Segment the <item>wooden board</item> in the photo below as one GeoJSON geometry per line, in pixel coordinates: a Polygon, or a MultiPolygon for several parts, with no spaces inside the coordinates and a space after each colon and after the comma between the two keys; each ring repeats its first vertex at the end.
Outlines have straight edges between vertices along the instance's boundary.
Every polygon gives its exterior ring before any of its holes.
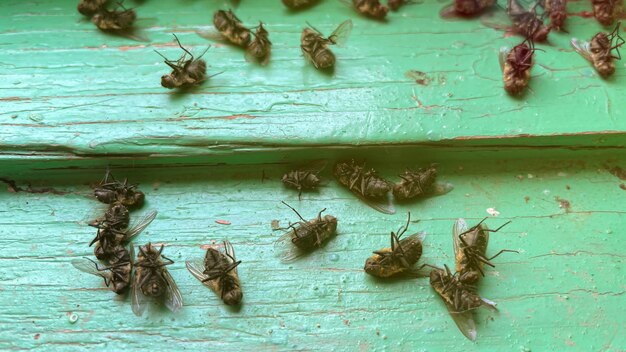
{"type": "MultiPolygon", "coordinates": [[[[153,48],[173,57],[179,54],[170,33],[177,33],[185,45],[200,53],[209,43],[193,32],[210,25],[212,12],[223,4],[214,0],[145,1],[137,9],[140,17],[151,19],[146,31],[152,43],[140,43],[101,34],[76,14],[74,1],[35,1],[2,1],[0,24],[0,271],[0,349],[72,350],[92,347],[129,350],[164,349],[428,351],[473,350],[518,350],[625,351],[626,331],[623,310],[625,287],[623,232],[625,174],[614,168],[626,165],[623,104],[625,68],[620,62],[615,78],[604,82],[568,45],[570,37],[589,38],[601,28],[591,19],[573,15],[568,21],[569,33],[554,34],[538,54],[530,93],[522,99],[509,98],[502,90],[497,55],[499,47],[521,41],[473,21],[442,22],[437,13],[445,4],[433,1],[406,7],[382,23],[359,18],[339,2],[326,0],[306,12],[288,13],[279,2],[243,0],[236,13],[247,24],[266,21],[274,46],[273,62],[265,68],[248,64],[239,50],[215,44],[207,56],[211,73],[225,71],[189,95],[176,94],[159,87],[159,77],[168,71],[153,48]],[[116,297],[97,279],[73,269],[71,260],[93,254],[88,245],[95,233],[86,223],[104,209],[91,196],[89,185],[100,179],[109,164],[118,177],[127,177],[146,191],[147,205],[132,217],[155,208],[160,214],[134,244],[165,243],[165,254],[177,262],[170,269],[183,294],[185,306],[177,315],[152,305],[141,319],[132,314],[129,297],[116,297]],[[477,312],[478,342],[471,343],[460,334],[426,279],[385,282],[366,276],[361,268],[372,251],[388,245],[388,234],[403,225],[410,209],[414,220],[410,229],[427,231],[422,263],[453,265],[452,226],[458,216],[476,224],[490,207],[501,213],[487,220],[492,228],[512,219],[512,224],[492,236],[488,254],[507,247],[521,252],[499,256],[480,286],[480,293],[497,302],[501,313],[477,312]],[[365,158],[393,181],[404,168],[439,162],[440,178],[456,186],[450,194],[399,207],[392,217],[373,211],[331,180],[319,193],[306,194],[301,201],[279,183],[280,176],[296,162],[322,158],[332,162],[348,157],[365,158]],[[239,258],[245,301],[240,310],[229,309],[187,272],[183,260],[202,256],[204,245],[227,238],[233,243],[239,258]],[[272,219],[284,224],[296,219],[281,199],[296,207],[308,219],[323,208],[339,218],[339,234],[323,250],[293,264],[280,264],[272,245],[282,233],[271,229],[272,219]],[[300,57],[299,34],[307,20],[327,34],[346,17],[354,20],[354,30],[346,48],[336,49],[339,64],[333,77],[318,73],[300,57]],[[403,75],[407,70],[423,70],[433,79],[423,87],[403,75]]],[[[572,15],[590,8],[584,1],[570,3],[572,15]]]]}

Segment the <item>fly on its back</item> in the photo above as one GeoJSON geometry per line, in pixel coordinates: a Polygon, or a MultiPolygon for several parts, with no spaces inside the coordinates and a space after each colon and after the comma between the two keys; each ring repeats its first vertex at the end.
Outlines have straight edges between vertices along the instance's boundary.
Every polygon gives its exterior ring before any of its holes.
{"type": "Polygon", "coordinates": [[[351,20],[346,20],[338,26],[328,38],[323,37],[322,33],[311,26],[304,29],[301,36],[301,49],[305,58],[313,64],[316,69],[329,69],[334,67],[336,59],[334,53],[327,47],[330,45],[337,45],[341,47],[347,40],[352,30],[353,25],[351,20]]]}
{"type": "Polygon", "coordinates": [[[139,251],[135,265],[135,270],[133,275],[131,292],[132,310],[138,316],[142,315],[146,307],[147,297],[153,297],[162,301],[168,309],[174,312],[178,311],[183,305],[182,298],[177,286],[166,267],[174,263],[172,260],[162,255],[163,244],[158,250],[150,242],[147,245],[139,247],[139,251]]]}
{"type": "Polygon", "coordinates": [[[98,12],[106,5],[107,0],[80,0],[77,8],[78,12],[87,17],[91,17],[98,12]]]}
{"type": "Polygon", "coordinates": [[[543,42],[547,40],[547,37],[552,27],[545,25],[542,18],[537,15],[535,5],[529,11],[523,7],[515,0],[508,0],[507,12],[512,22],[514,31],[518,34],[526,38],[530,38],[534,42],[543,42]]]}
{"type": "Polygon", "coordinates": [[[198,57],[194,58],[193,54],[183,47],[178,38],[175,34],[173,34],[178,45],[184,52],[182,56],[176,61],[173,61],[166,58],[156,50],[154,51],[166,60],[164,61],[172,70],[171,74],[161,76],[161,85],[166,88],[170,89],[179,88],[184,89],[198,85],[206,79],[206,62],[202,58],[205,53],[209,50],[210,46],[198,57]],[[189,55],[190,59],[187,59],[187,55],[189,55]]]}
{"type": "Polygon", "coordinates": [[[144,193],[138,190],[136,185],[129,185],[126,179],[122,182],[116,180],[108,169],[104,178],[99,185],[94,188],[94,195],[98,201],[107,204],[119,203],[129,208],[142,207],[145,197],[144,193]]]}
{"type": "Polygon", "coordinates": [[[260,22],[254,34],[254,38],[248,45],[246,49],[246,56],[245,56],[248,61],[258,61],[262,65],[266,65],[269,61],[271,54],[271,48],[272,44],[269,38],[269,33],[265,28],[262,22],[260,22]]]}
{"type": "Polygon", "coordinates": [[[573,38],[571,44],[577,52],[592,64],[597,72],[604,78],[611,76],[615,71],[615,59],[621,59],[619,48],[623,45],[625,41],[619,34],[619,28],[621,24],[619,22],[611,33],[599,32],[592,38],[590,42],[583,41],[573,38]],[[614,50],[616,55],[612,54],[614,50]]]}
{"type": "Polygon", "coordinates": [[[213,20],[214,25],[221,35],[232,44],[242,47],[247,47],[250,40],[250,30],[246,28],[235,14],[230,10],[226,11],[222,10],[218,10],[214,15],[213,20]]]}
{"type": "Polygon", "coordinates": [[[337,219],[331,215],[326,215],[322,218],[322,214],[326,209],[321,210],[316,218],[308,221],[303,218],[295,209],[284,202],[281,202],[295,212],[301,221],[294,223],[290,223],[287,229],[292,229],[277,239],[274,246],[282,262],[290,262],[320,247],[327,241],[336,234],[337,224],[337,219]]]}
{"type": "Polygon", "coordinates": [[[513,252],[518,253],[518,251],[505,249],[501,250],[495,255],[488,258],[486,252],[489,240],[489,233],[498,231],[511,222],[509,221],[494,230],[490,230],[484,223],[486,218],[476,225],[468,229],[467,224],[464,219],[458,219],[455,223],[453,229],[453,244],[456,262],[456,270],[459,274],[459,280],[465,283],[475,284],[480,278],[485,275],[483,268],[484,264],[495,267],[490,261],[505,252],[513,252]]]}
{"type": "Polygon", "coordinates": [[[72,265],[81,271],[103,278],[105,285],[117,294],[124,294],[130,284],[134,253],[132,245],[129,252],[124,247],[120,245],[115,247],[114,254],[109,262],[111,264],[107,267],[102,267],[92,260],[87,258],[78,259],[72,260],[72,265]]]}
{"type": "Polygon", "coordinates": [[[499,59],[503,75],[504,88],[510,95],[520,95],[528,86],[531,76],[531,69],[533,65],[533,59],[534,53],[537,49],[534,48],[534,44],[532,40],[528,39],[510,50],[507,48],[501,48],[499,55],[499,59]]]}
{"type": "Polygon", "coordinates": [[[186,261],[187,268],[193,276],[216,293],[225,304],[230,305],[237,305],[241,302],[243,295],[237,270],[237,266],[242,262],[236,260],[235,253],[230,241],[225,240],[221,249],[216,246],[212,246],[208,248],[205,256],[204,261],[194,260],[190,260],[186,261]]]}
{"type": "Polygon", "coordinates": [[[121,2],[117,2],[117,7],[111,10],[101,7],[91,20],[100,30],[116,32],[121,31],[127,31],[131,29],[137,17],[135,11],[132,9],[126,9],[121,2]]]}
{"type": "Polygon", "coordinates": [[[623,0],[591,0],[593,9],[594,16],[598,22],[605,26],[612,25],[616,19],[622,15],[623,0]]]}
{"type": "Polygon", "coordinates": [[[373,252],[372,256],[366,260],[364,270],[367,274],[381,278],[385,278],[410,273],[411,267],[420,259],[422,252],[422,242],[424,238],[424,233],[419,233],[403,238],[402,237],[407,230],[410,222],[410,212],[408,215],[407,224],[396,233],[391,232],[391,246],[388,248],[384,248],[373,252]]]}
{"type": "Polygon", "coordinates": [[[475,322],[473,316],[473,311],[482,306],[493,310],[497,310],[495,303],[478,295],[475,290],[475,286],[465,284],[459,280],[457,274],[452,274],[446,265],[445,270],[434,267],[430,274],[430,285],[444,302],[450,315],[460,330],[466,337],[472,341],[476,340],[477,334],[475,322]]]}
{"type": "Polygon", "coordinates": [[[317,161],[305,166],[303,166],[285,173],[282,178],[282,182],[286,187],[298,190],[298,198],[300,199],[303,191],[311,191],[317,189],[321,181],[319,174],[324,168],[326,165],[326,161],[320,160],[322,161],[317,161]]]}
{"type": "Polygon", "coordinates": [[[355,11],[364,16],[375,19],[380,20],[384,20],[388,12],[388,8],[384,5],[378,0],[352,0],[351,5],[348,0],[342,0],[349,6],[353,7],[355,11]]]}
{"type": "Polygon", "coordinates": [[[371,207],[379,211],[388,214],[392,214],[396,212],[391,202],[391,196],[392,184],[378,175],[374,169],[367,169],[365,164],[359,165],[353,160],[346,162],[338,162],[335,166],[334,173],[335,177],[340,184],[345,187],[371,207]]]}

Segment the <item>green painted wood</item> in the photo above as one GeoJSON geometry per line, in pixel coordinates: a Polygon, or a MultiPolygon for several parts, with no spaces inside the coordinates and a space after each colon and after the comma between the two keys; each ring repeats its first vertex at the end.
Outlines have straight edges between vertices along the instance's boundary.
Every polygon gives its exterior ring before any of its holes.
{"type": "MultiPolygon", "coordinates": [[[[472,138],[619,133],[625,130],[624,105],[618,102],[625,92],[625,68],[621,62],[613,79],[603,81],[569,45],[570,37],[589,38],[602,28],[592,19],[573,16],[568,20],[569,33],[553,33],[549,45],[540,45],[530,93],[523,99],[513,99],[503,92],[497,54],[500,47],[519,43],[520,37],[503,38],[503,32],[482,26],[479,21],[442,21],[437,14],[443,4],[432,0],[391,14],[387,24],[360,18],[338,1],[324,1],[312,10],[291,14],[277,1],[243,1],[236,13],[250,26],[260,20],[266,21],[274,46],[272,62],[267,68],[248,64],[239,49],[215,44],[207,55],[211,73],[225,71],[191,94],[182,95],[160,88],[159,77],[168,71],[153,48],[175,58],[180,52],[169,33],[178,33],[184,44],[199,53],[210,43],[193,32],[210,26],[212,12],[223,2],[217,1],[145,1],[136,9],[146,24],[151,43],[140,43],[99,33],[92,24],[81,19],[75,10],[75,1],[2,1],[0,68],[0,102],[0,151],[5,154],[34,153],[42,148],[55,155],[135,154],[150,155],[168,153],[189,155],[191,148],[197,153],[210,153],[217,146],[228,149],[241,144],[294,146],[310,144],[339,145],[395,143],[427,143],[472,138]],[[353,18],[354,29],[346,48],[335,49],[340,62],[333,76],[320,73],[302,60],[298,36],[307,20],[328,33],[345,18],[353,18]],[[420,86],[403,75],[410,69],[425,71],[433,80],[429,86],[420,86]]],[[[572,14],[589,9],[589,3],[577,0],[569,5],[572,14]]]]}
{"type": "MultiPolygon", "coordinates": [[[[156,208],[160,214],[150,227],[135,240],[136,245],[149,241],[166,244],[165,252],[177,262],[170,269],[183,294],[186,306],[176,315],[152,306],[141,319],[132,315],[129,298],[115,297],[98,279],[72,269],[70,260],[93,254],[87,246],[94,233],[85,222],[103,209],[91,196],[88,184],[98,180],[103,171],[87,164],[67,167],[38,162],[6,167],[3,176],[14,175],[23,188],[29,182],[35,190],[49,186],[65,195],[8,192],[9,186],[0,187],[0,312],[0,349],[42,347],[57,350],[91,347],[132,350],[170,346],[180,349],[267,350],[400,350],[404,351],[495,350],[521,350],[622,351],[626,345],[623,307],[626,275],[624,271],[624,190],[619,188],[623,182],[605,169],[626,163],[623,155],[583,155],[573,159],[571,150],[541,160],[549,151],[526,152],[527,158],[503,160],[499,152],[483,152],[472,160],[465,154],[455,159],[440,158],[441,178],[456,185],[452,193],[400,208],[391,217],[372,211],[332,181],[317,194],[307,194],[298,202],[297,194],[283,188],[278,179],[290,165],[283,163],[254,165],[206,166],[200,165],[172,168],[134,167],[133,160],[115,172],[140,183],[147,196],[147,204],[139,213],[156,208]],[[496,258],[497,268],[489,270],[479,289],[486,296],[498,302],[501,313],[479,312],[476,317],[479,331],[478,343],[470,343],[457,330],[441,302],[430,289],[427,279],[385,282],[374,280],[363,273],[362,265],[372,251],[387,244],[389,231],[399,228],[410,209],[415,220],[410,229],[427,231],[423,262],[453,265],[452,225],[456,217],[465,217],[474,223],[487,215],[489,206],[501,211],[501,216],[487,220],[494,227],[510,219],[513,223],[491,238],[489,254],[506,247],[522,252],[496,258]],[[233,243],[241,261],[240,274],[243,281],[244,303],[240,311],[228,309],[207,289],[198,283],[184,268],[183,259],[203,255],[202,245],[225,238],[233,243]],[[281,233],[270,228],[273,218],[284,224],[295,219],[291,211],[279,203],[284,199],[310,218],[323,207],[339,218],[339,235],[320,251],[292,264],[281,264],[274,254],[273,242],[281,233]],[[562,208],[558,198],[570,201],[570,210],[562,208]],[[219,225],[215,220],[228,220],[232,225],[219,225]],[[79,316],[75,324],[68,321],[71,314],[79,316]]],[[[407,161],[385,161],[384,154],[370,151],[374,164],[389,178],[407,165],[407,161]]],[[[410,158],[416,154],[401,150],[397,152],[410,158]]]]}
{"type": "MultiPolygon", "coordinates": [[[[531,92],[523,99],[511,99],[501,88],[497,54],[499,47],[519,42],[475,21],[442,22],[437,13],[444,4],[432,1],[404,8],[383,24],[359,18],[337,1],[326,0],[310,11],[289,14],[276,2],[244,0],[236,12],[248,24],[265,21],[275,45],[272,64],[264,68],[246,63],[240,50],[216,44],[209,52],[210,73],[225,71],[189,95],[174,94],[159,87],[159,76],[168,72],[153,48],[173,57],[179,54],[169,35],[174,32],[197,53],[209,43],[192,32],[207,26],[220,1],[144,1],[136,11],[151,22],[146,31],[152,41],[148,44],[102,35],[75,13],[75,1],[3,1],[0,5],[0,177],[32,192],[15,192],[3,182],[0,189],[0,350],[44,347],[59,351],[93,347],[115,350],[177,349],[264,350],[349,350],[380,351],[521,350],[622,351],[626,349],[624,310],[624,182],[606,170],[624,164],[624,67],[621,63],[614,78],[604,82],[567,44],[571,36],[587,38],[601,29],[594,21],[575,16],[568,19],[569,34],[554,34],[538,54],[531,92]],[[87,246],[94,233],[85,223],[104,209],[90,197],[89,184],[99,180],[109,164],[119,177],[127,176],[146,191],[148,203],[139,213],[156,208],[160,216],[134,243],[165,243],[167,255],[176,261],[171,270],[183,293],[185,307],[176,315],[153,306],[140,320],[131,313],[129,298],[116,297],[96,279],[71,268],[70,260],[93,254],[87,246]],[[474,345],[460,334],[425,279],[384,282],[367,277],[361,269],[370,252],[386,245],[388,233],[404,223],[408,209],[416,220],[410,229],[427,231],[423,262],[453,265],[452,225],[458,216],[477,223],[491,206],[502,213],[488,224],[514,222],[492,237],[489,253],[508,247],[522,253],[499,257],[480,287],[483,295],[498,302],[501,313],[478,312],[479,341],[474,345]],[[293,162],[323,158],[333,161],[345,157],[364,157],[391,179],[406,167],[439,162],[441,179],[455,184],[453,193],[399,208],[397,214],[389,216],[372,211],[332,181],[317,194],[297,195],[282,188],[278,178],[293,162]],[[240,268],[245,302],[240,310],[228,309],[184,269],[184,259],[203,256],[202,245],[228,237],[244,262],[240,268]],[[280,264],[271,244],[282,233],[271,230],[271,220],[294,221],[294,215],[279,202],[287,201],[309,218],[324,207],[339,218],[339,235],[318,253],[290,265],[280,264]],[[346,48],[335,50],[340,62],[333,77],[318,73],[300,58],[298,36],[306,20],[327,33],[347,17],[356,24],[346,48]],[[417,85],[403,75],[410,68],[427,72],[434,80],[429,86],[417,85]],[[570,210],[561,207],[563,198],[571,204],[570,210]]],[[[587,2],[571,2],[571,14],[590,9],[587,2]]]]}

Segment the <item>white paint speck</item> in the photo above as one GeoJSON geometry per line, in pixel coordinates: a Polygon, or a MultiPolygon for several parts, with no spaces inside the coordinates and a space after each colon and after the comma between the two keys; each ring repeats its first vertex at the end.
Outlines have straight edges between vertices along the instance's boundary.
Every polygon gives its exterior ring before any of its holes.
{"type": "Polygon", "coordinates": [[[500,215],[500,212],[498,211],[494,208],[487,208],[486,211],[489,215],[496,217],[500,215]]]}

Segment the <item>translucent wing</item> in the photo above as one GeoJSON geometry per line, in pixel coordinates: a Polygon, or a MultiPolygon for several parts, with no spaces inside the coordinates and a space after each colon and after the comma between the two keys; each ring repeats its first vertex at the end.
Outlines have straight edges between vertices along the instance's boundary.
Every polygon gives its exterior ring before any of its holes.
{"type": "Polygon", "coordinates": [[[276,240],[274,244],[274,248],[276,255],[280,258],[281,262],[286,263],[292,262],[300,257],[305,253],[302,251],[292,243],[293,231],[289,231],[281,236],[276,240]]]}
{"type": "Polygon", "coordinates": [[[450,192],[454,189],[454,185],[448,182],[435,182],[437,183],[433,184],[432,191],[432,195],[437,196],[446,194],[450,192]]]}
{"type": "Polygon", "coordinates": [[[353,195],[354,194],[365,203],[376,210],[383,213],[388,214],[395,214],[395,208],[392,202],[392,195],[391,190],[385,198],[377,199],[369,199],[365,197],[358,192],[352,191],[353,195]]]}
{"type": "Polygon", "coordinates": [[[463,233],[468,230],[468,226],[464,218],[460,218],[458,219],[457,219],[453,227],[453,245],[455,256],[457,259],[457,266],[458,264],[458,258],[461,253],[461,249],[460,251],[461,245],[459,235],[463,233]]]}
{"type": "Polygon", "coordinates": [[[213,41],[222,42],[228,42],[228,41],[220,32],[215,29],[209,29],[211,30],[204,31],[196,30],[196,34],[203,38],[213,41]]]}
{"type": "Polygon", "coordinates": [[[475,323],[472,311],[458,312],[454,312],[454,307],[446,302],[447,307],[450,315],[462,334],[470,340],[475,341],[477,336],[477,332],[475,323]]]}
{"type": "Polygon", "coordinates": [[[165,280],[168,286],[165,293],[165,305],[170,311],[175,312],[182,308],[183,304],[182,296],[175,282],[167,269],[164,266],[162,269],[162,275],[165,280]]]}
{"type": "Polygon", "coordinates": [[[135,236],[142,232],[155,218],[157,214],[157,210],[153,210],[147,214],[130,227],[126,232],[125,241],[129,241],[135,236]]]}
{"type": "Polygon", "coordinates": [[[423,242],[426,236],[426,232],[422,231],[421,231],[404,238],[408,238],[407,239],[415,237],[419,239],[421,243],[422,242],[423,242]]]}
{"type": "Polygon", "coordinates": [[[143,294],[139,285],[141,277],[138,273],[146,269],[140,268],[135,268],[132,275],[131,282],[131,307],[134,314],[140,318],[145,310],[146,306],[146,298],[143,294]]]}
{"type": "Polygon", "coordinates": [[[97,270],[100,269],[96,263],[86,258],[80,259],[75,259],[71,261],[71,264],[77,269],[83,272],[98,276],[107,279],[111,277],[110,271],[106,270],[97,270]]]}
{"type": "Polygon", "coordinates": [[[499,63],[502,71],[504,70],[504,66],[506,62],[507,57],[511,49],[508,47],[501,47],[498,54],[499,59],[499,63]]]}
{"type": "Polygon", "coordinates": [[[587,61],[592,62],[592,58],[591,55],[589,42],[580,40],[576,38],[571,39],[571,44],[575,51],[587,60],[587,61]]]}
{"type": "Polygon", "coordinates": [[[204,274],[204,263],[202,260],[196,259],[189,259],[185,262],[188,270],[192,275],[206,286],[208,286],[207,282],[203,281],[208,277],[204,274]]]}
{"type": "Polygon", "coordinates": [[[349,19],[339,25],[332,33],[328,38],[330,41],[340,47],[343,47],[349,37],[353,27],[353,22],[349,19]]]}

